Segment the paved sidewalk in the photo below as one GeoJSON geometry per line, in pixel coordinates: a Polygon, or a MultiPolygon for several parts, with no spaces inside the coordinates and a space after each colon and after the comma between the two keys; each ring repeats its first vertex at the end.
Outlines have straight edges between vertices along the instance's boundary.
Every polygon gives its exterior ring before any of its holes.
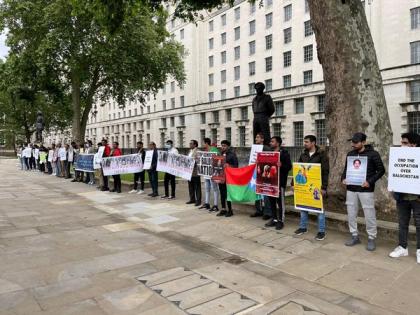
{"type": "Polygon", "coordinates": [[[377,252],[367,252],[363,246],[348,248],[342,245],[347,235],[330,230],[325,241],[319,243],[313,239],[316,231],[314,227],[302,237],[294,237],[297,219],[288,219],[282,232],[263,228],[264,221],[239,213],[230,218],[221,218],[185,204],[185,195],[174,201],[154,200],[146,196],[100,192],[87,185],[37,173],[17,170],[15,161],[1,159],[0,164],[0,261],[0,314],[84,314],[218,314],[419,314],[420,266],[415,263],[414,248],[410,247],[410,256],[396,261],[386,257],[395,244],[379,241],[377,252]]]}

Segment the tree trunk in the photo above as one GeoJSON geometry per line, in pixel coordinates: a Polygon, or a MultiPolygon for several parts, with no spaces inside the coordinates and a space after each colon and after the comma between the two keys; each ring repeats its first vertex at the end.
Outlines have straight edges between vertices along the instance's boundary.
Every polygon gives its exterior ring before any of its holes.
{"type": "Polygon", "coordinates": [[[72,104],[73,115],[72,118],[72,139],[75,141],[82,141],[84,137],[84,132],[82,132],[81,123],[81,86],[80,77],[76,70],[71,72],[72,104]]]}
{"type": "MultiPolygon", "coordinates": [[[[323,69],[326,94],[326,106],[325,111],[327,126],[327,132],[330,143],[330,177],[329,188],[330,196],[327,207],[332,210],[343,209],[345,187],[341,185],[341,177],[345,164],[345,156],[351,149],[351,144],[348,140],[354,132],[362,131],[368,136],[367,142],[373,145],[380,154],[387,167],[389,148],[392,144],[392,132],[382,84],[382,80],[373,42],[361,0],[309,0],[309,5],[312,24],[316,38],[318,57],[323,69]]],[[[394,207],[386,188],[387,178],[383,177],[377,184],[376,191],[377,208],[388,213],[394,207]]]]}

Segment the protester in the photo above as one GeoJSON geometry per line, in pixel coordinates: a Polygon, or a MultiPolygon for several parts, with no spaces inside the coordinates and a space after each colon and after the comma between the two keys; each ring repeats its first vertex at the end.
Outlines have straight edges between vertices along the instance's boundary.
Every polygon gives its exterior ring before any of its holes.
{"type": "Polygon", "coordinates": [[[153,155],[150,169],[148,170],[149,180],[152,189],[152,193],[148,194],[148,196],[153,197],[157,197],[158,195],[158,179],[157,164],[158,154],[157,150],[156,145],[154,142],[150,142],[149,145],[149,150],[153,150],[153,155]]]}
{"type": "Polygon", "coordinates": [[[48,152],[48,165],[47,163],[48,169],[48,173],[51,175],[55,175],[55,168],[56,168],[54,160],[53,160],[55,148],[56,147],[54,143],[53,143],[49,149],[48,152]]]}
{"type": "MultiPolygon", "coordinates": [[[[96,176],[99,180],[98,185],[96,188],[101,190],[104,186],[104,184],[102,168],[98,168],[100,169],[95,169],[95,178],[96,176]]],[[[98,150],[99,152],[99,148],[102,146],[102,142],[97,143],[98,150]]]]}
{"type": "Polygon", "coordinates": [[[362,186],[348,185],[346,181],[347,166],[347,158],[344,170],[341,177],[343,185],[346,185],[347,189],[346,202],[347,208],[349,229],[352,237],[344,244],[347,246],[353,246],[361,243],[358,235],[357,224],[357,217],[359,209],[358,201],[362,206],[365,218],[368,237],[368,241],[366,249],[373,252],[376,248],[375,240],[377,235],[377,227],[374,196],[375,182],[381,178],[385,173],[385,169],[381,158],[378,152],[373,149],[371,145],[366,145],[366,135],[360,132],[354,134],[350,140],[352,143],[352,150],[347,155],[347,157],[351,156],[362,157],[367,156],[367,167],[366,178],[362,186]]]}
{"type": "MultiPolygon", "coordinates": [[[[68,154],[68,159],[67,168],[68,178],[71,178],[71,167],[74,166],[74,162],[77,161],[80,151],[79,146],[75,143],[77,142],[72,141],[70,147],[69,145],[68,154]]],[[[75,170],[74,178],[72,182],[80,181],[82,171],[77,171],[75,170]]]]}
{"type": "MultiPolygon", "coordinates": [[[[139,194],[143,194],[144,192],[144,188],[145,174],[143,169],[141,172],[138,172],[134,174],[134,186],[133,190],[129,191],[130,194],[135,193],[139,194]],[[140,180],[140,189],[138,189],[138,186],[140,180]]],[[[144,165],[145,155],[145,151],[143,147],[143,142],[139,141],[137,143],[137,152],[141,157],[142,162],[144,165]]]]}
{"type": "Polygon", "coordinates": [[[35,153],[35,147],[32,143],[30,146],[31,146],[31,154],[29,162],[30,167],[31,171],[35,171],[36,170],[35,153]]]}
{"type": "Polygon", "coordinates": [[[60,177],[61,177],[61,164],[60,157],[61,147],[61,143],[58,143],[54,152],[53,158],[53,162],[54,162],[56,167],[55,172],[55,176],[60,177]]]}
{"type": "Polygon", "coordinates": [[[30,144],[25,144],[25,147],[23,151],[23,156],[24,160],[25,170],[29,171],[30,169],[30,159],[32,155],[32,150],[30,146],[30,144]]]}
{"type": "MultiPolygon", "coordinates": [[[[86,178],[84,182],[86,184],[90,185],[94,185],[95,183],[95,179],[94,172],[86,172],[86,178]]],[[[93,144],[91,140],[87,140],[85,144],[85,153],[88,154],[94,154],[95,152],[95,150],[93,144]]]]}
{"type": "MultiPolygon", "coordinates": [[[[111,152],[111,149],[109,145],[108,146],[108,141],[105,139],[103,139],[102,142],[102,146],[106,147],[105,148],[103,153],[103,157],[109,157],[111,152]]],[[[101,175],[103,182],[103,186],[101,187],[101,191],[109,191],[108,181],[108,177],[103,175],[103,171],[101,168],[101,175]]]]}
{"type": "Polygon", "coordinates": [[[39,166],[39,149],[38,145],[34,145],[33,148],[33,161],[32,163],[34,172],[35,171],[40,169],[39,166]]]}
{"type": "MultiPolygon", "coordinates": [[[[167,173],[165,173],[164,178],[164,184],[165,194],[160,198],[163,199],[167,199],[171,200],[175,199],[176,182],[175,177],[174,175],[167,173]],[[171,185],[171,195],[169,195],[169,182],[171,185]]],[[[165,147],[168,151],[168,153],[174,154],[178,154],[178,150],[177,149],[173,147],[173,141],[171,140],[167,140],[165,146],[165,147]]]]}
{"type": "Polygon", "coordinates": [[[275,225],[276,230],[280,230],[284,227],[285,205],[285,192],[287,184],[288,174],[292,167],[290,156],[287,150],[281,148],[282,143],[282,139],[277,136],[271,138],[270,142],[270,146],[274,152],[280,152],[280,179],[279,194],[278,198],[274,197],[269,197],[269,201],[272,209],[272,218],[269,222],[264,225],[267,227],[274,227],[275,225]]]}
{"type": "MultiPolygon", "coordinates": [[[[398,212],[399,222],[399,244],[389,255],[390,257],[395,258],[408,256],[408,237],[411,214],[413,214],[414,222],[416,229],[416,234],[417,248],[416,253],[417,261],[420,265],[420,193],[416,194],[400,193],[394,192],[394,199],[395,197],[398,212]]],[[[401,147],[420,147],[418,141],[420,137],[416,134],[411,132],[402,134],[401,139],[401,147]]]]}
{"type": "MultiPolygon", "coordinates": [[[[218,184],[209,178],[204,178],[205,184],[205,203],[198,208],[201,209],[205,209],[210,211],[211,212],[218,212],[219,210],[218,206],[219,196],[219,191],[218,184]],[[213,207],[210,207],[210,198],[211,190],[213,190],[213,207]]],[[[204,138],[203,143],[203,147],[204,151],[219,154],[219,150],[214,146],[211,146],[211,140],[208,138],[204,138]]]]}
{"type": "MultiPolygon", "coordinates": [[[[188,183],[189,191],[189,196],[190,200],[185,204],[193,204],[197,207],[201,205],[201,181],[200,176],[198,176],[197,170],[197,166],[195,163],[191,179],[188,183]]],[[[198,149],[198,142],[195,140],[191,140],[189,146],[190,146],[190,150],[189,151],[188,156],[193,158],[195,160],[197,155],[198,149]]]]}
{"type": "MultiPolygon", "coordinates": [[[[308,135],[304,137],[304,151],[300,156],[298,162],[303,163],[315,163],[321,165],[321,179],[322,181],[321,192],[324,199],[327,195],[327,191],[329,172],[329,162],[327,154],[317,146],[316,142],[317,138],[313,135],[308,135]]],[[[325,213],[318,213],[318,232],[315,238],[316,240],[321,241],[325,239],[325,213]]],[[[307,232],[308,220],[308,212],[303,210],[300,213],[300,223],[299,227],[295,232],[296,235],[301,235],[307,232]]]]}
{"type": "MultiPolygon", "coordinates": [[[[112,175],[114,183],[114,188],[109,192],[114,192],[121,193],[121,177],[118,173],[118,175],[112,175]]],[[[121,156],[122,154],[121,150],[119,148],[119,143],[117,142],[113,142],[112,147],[110,154],[110,158],[111,157],[121,156]]]]}
{"type": "MultiPolygon", "coordinates": [[[[230,142],[227,140],[223,140],[221,143],[221,152],[224,157],[225,155],[225,167],[229,167],[236,168],[239,166],[238,159],[236,154],[230,146],[230,142]]],[[[226,183],[219,183],[219,187],[221,198],[221,205],[222,209],[217,214],[217,216],[222,216],[231,217],[233,214],[231,201],[227,200],[227,188],[226,183]],[[228,210],[226,210],[226,205],[227,203],[228,210]]]]}

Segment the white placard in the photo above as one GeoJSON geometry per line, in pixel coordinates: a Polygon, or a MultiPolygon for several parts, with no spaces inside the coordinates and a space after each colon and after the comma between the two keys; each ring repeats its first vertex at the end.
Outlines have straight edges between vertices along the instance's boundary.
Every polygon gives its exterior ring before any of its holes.
{"type": "Polygon", "coordinates": [[[61,147],[59,150],[58,155],[61,161],[66,161],[67,159],[67,152],[65,148],[61,147]]]}
{"type": "Polygon", "coordinates": [[[102,158],[105,150],[105,146],[100,146],[98,149],[98,157],[101,158],[102,158]]]}
{"type": "Polygon", "coordinates": [[[49,150],[48,155],[48,162],[52,162],[53,160],[54,150],[49,150]]]}
{"type": "Polygon", "coordinates": [[[262,152],[263,152],[263,145],[253,144],[251,148],[250,156],[249,160],[249,164],[255,164],[257,159],[257,153],[262,152]]]}
{"type": "Polygon", "coordinates": [[[347,185],[362,186],[362,184],[366,181],[367,169],[368,160],[367,156],[348,156],[347,159],[346,184],[347,185]]]}
{"type": "Polygon", "coordinates": [[[143,167],[144,170],[149,170],[151,167],[153,156],[153,150],[147,150],[145,154],[145,159],[143,167]]]}
{"type": "Polygon", "coordinates": [[[420,147],[390,147],[389,164],[388,190],[396,192],[416,194],[420,195],[420,147]]]}
{"type": "Polygon", "coordinates": [[[35,160],[38,160],[39,156],[39,150],[40,149],[36,148],[34,150],[34,156],[35,160]]]}
{"type": "Polygon", "coordinates": [[[94,154],[94,162],[93,160],[94,165],[94,169],[100,169],[101,167],[102,157],[100,157],[100,153],[98,152],[94,154]]]}
{"type": "Polygon", "coordinates": [[[130,154],[132,155],[127,155],[111,157],[102,158],[102,167],[104,176],[108,176],[122,174],[129,174],[141,172],[143,169],[143,164],[140,155],[136,154],[130,154]]]}
{"type": "Polygon", "coordinates": [[[187,156],[178,154],[170,153],[166,151],[158,151],[157,171],[168,173],[175,176],[180,177],[187,180],[191,180],[192,175],[194,168],[195,162],[194,158],[187,156]]]}
{"type": "Polygon", "coordinates": [[[23,151],[22,153],[23,157],[30,158],[31,158],[32,154],[32,149],[30,147],[26,147],[23,151]]]}

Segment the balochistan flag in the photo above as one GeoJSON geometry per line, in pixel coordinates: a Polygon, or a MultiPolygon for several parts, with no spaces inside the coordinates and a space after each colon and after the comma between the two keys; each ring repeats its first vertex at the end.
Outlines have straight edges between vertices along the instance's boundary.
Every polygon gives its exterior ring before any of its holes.
{"type": "Polygon", "coordinates": [[[229,167],[225,168],[226,182],[227,187],[228,201],[237,202],[254,202],[256,199],[255,184],[254,173],[256,165],[252,164],[241,168],[231,168],[229,167]]]}

